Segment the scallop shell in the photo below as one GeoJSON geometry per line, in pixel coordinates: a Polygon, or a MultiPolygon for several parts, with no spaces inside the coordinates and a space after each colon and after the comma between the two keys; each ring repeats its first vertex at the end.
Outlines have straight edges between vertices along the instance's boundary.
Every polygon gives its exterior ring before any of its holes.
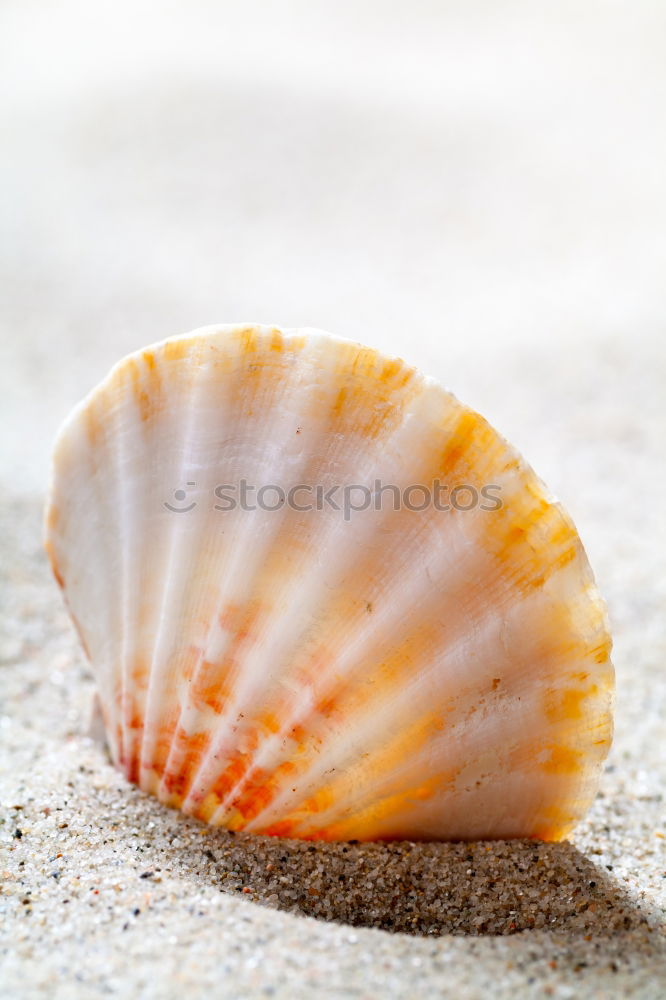
{"type": "Polygon", "coordinates": [[[172,807],[230,829],[311,839],[403,839],[562,838],[586,812],[611,741],[613,677],[605,612],[575,526],[518,454],[486,421],[412,366],[318,331],[227,325],[172,339],[123,359],[69,417],[57,438],[51,494],[46,517],[47,551],[97,681],[110,753],[127,778],[172,807]],[[340,489],[355,486],[353,506],[369,508],[345,512],[340,489]]]}

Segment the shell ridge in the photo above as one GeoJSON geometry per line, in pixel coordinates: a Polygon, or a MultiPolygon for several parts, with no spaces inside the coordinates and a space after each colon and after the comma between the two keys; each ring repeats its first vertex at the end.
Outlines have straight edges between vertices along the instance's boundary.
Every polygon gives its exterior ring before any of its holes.
{"type": "MultiPolygon", "coordinates": [[[[71,523],[83,516],[87,501],[92,510],[103,510],[106,499],[101,481],[94,473],[94,458],[90,444],[87,423],[75,422],[68,426],[67,433],[59,436],[53,455],[51,478],[46,508],[46,546],[54,573],[62,591],[64,601],[86,656],[95,672],[97,681],[104,696],[104,715],[108,742],[112,759],[118,764],[121,750],[119,738],[120,722],[120,707],[116,699],[111,668],[103,669],[95,660],[96,649],[92,648],[85,627],[86,623],[81,621],[76,608],[76,595],[71,593],[73,580],[67,579],[69,567],[63,549],[71,534],[71,523]],[[77,449],[85,460],[86,469],[89,473],[86,485],[78,492],[74,491],[72,502],[68,503],[55,474],[59,465],[67,472],[62,482],[71,483],[71,470],[72,452],[77,449]]],[[[114,607],[112,601],[100,602],[102,619],[105,623],[107,638],[115,634],[114,607]]],[[[102,553],[111,563],[113,555],[113,539],[106,534],[101,541],[102,553]]],[[[103,660],[106,665],[110,657],[108,638],[103,660]]],[[[91,587],[87,592],[96,598],[98,592],[91,587]]]]}
{"type": "MultiPolygon", "coordinates": [[[[210,625],[202,640],[192,672],[192,687],[199,685],[210,645],[213,631],[225,604],[229,599],[229,586],[233,590],[233,582],[221,588],[210,618],[210,625]]],[[[245,553],[255,534],[252,518],[246,514],[234,531],[234,553],[229,557],[232,561],[226,566],[230,582],[236,576],[234,566],[245,559],[245,553]]],[[[161,779],[160,789],[163,795],[168,796],[168,785],[174,781],[183,762],[174,736],[161,779]]],[[[180,711],[175,734],[182,730],[195,732],[202,717],[201,708],[185,700],[180,711]]],[[[294,391],[298,391],[302,376],[295,364],[291,379],[283,380],[271,404],[293,397],[294,391]]],[[[233,636],[228,633],[223,646],[217,649],[217,659],[221,658],[233,644],[233,636]]],[[[269,438],[276,426],[269,421],[265,421],[263,431],[265,438],[269,438]]],[[[196,771],[182,790],[185,797],[189,794],[196,776],[196,771]]],[[[279,510],[272,514],[272,523],[277,531],[282,514],[279,510]]],[[[300,386],[306,396],[311,391],[308,385],[300,386]]],[[[255,556],[256,568],[255,575],[260,569],[260,559],[255,556]]],[[[245,590],[251,590],[251,579],[245,583],[245,590]]],[[[207,759],[205,751],[201,762],[207,759]]],[[[215,753],[212,746],[209,753],[215,753]]]]}
{"type": "MultiPolygon", "coordinates": [[[[148,682],[138,751],[141,775],[141,787],[150,791],[151,780],[147,773],[146,761],[150,758],[158,726],[157,720],[165,695],[159,688],[159,682],[167,668],[162,662],[169,637],[170,620],[167,610],[182,591],[182,582],[175,573],[169,574],[169,568],[173,566],[178,556],[186,547],[188,540],[183,521],[179,520],[171,524],[181,526],[177,534],[173,530],[167,544],[166,569],[166,583],[163,588],[161,600],[156,609],[156,629],[149,661],[148,682]]],[[[181,459],[179,482],[186,482],[189,473],[186,467],[188,450],[187,443],[194,436],[196,425],[196,410],[192,407],[188,418],[184,422],[179,436],[181,459]]],[[[188,359],[188,372],[195,399],[205,388],[204,372],[200,366],[203,345],[195,345],[192,353],[188,359]]],[[[177,390],[172,380],[165,391],[167,402],[171,392],[177,390]]]]}
{"type": "MultiPolygon", "coordinates": [[[[171,698],[171,708],[167,718],[168,724],[164,733],[158,742],[155,726],[149,727],[154,733],[150,741],[144,741],[142,749],[142,768],[145,773],[145,782],[151,785],[157,784],[156,793],[163,801],[170,802],[170,792],[162,784],[163,766],[156,771],[157,757],[167,760],[180,753],[179,736],[183,720],[181,697],[177,684],[171,698]]],[[[198,397],[210,405],[207,394],[212,393],[217,410],[220,406],[220,400],[215,394],[215,381],[212,376],[216,365],[232,365],[238,359],[238,336],[224,338],[217,328],[211,328],[206,337],[197,340],[197,353],[196,384],[198,397]]],[[[209,541],[205,536],[210,527],[210,520],[206,518],[193,521],[198,530],[191,529],[193,538],[182,535],[181,551],[198,542],[202,544],[209,541]]],[[[227,436],[237,424],[228,391],[224,391],[224,412],[222,421],[227,436]]],[[[181,592],[195,591],[199,576],[197,564],[191,563],[188,568],[188,574],[181,581],[181,592]]],[[[179,337],[162,342],[155,351],[164,353],[162,360],[166,364],[167,352],[170,345],[178,348],[182,345],[179,337]]],[[[175,476],[174,481],[187,482],[186,477],[194,473],[189,465],[183,464],[175,476]]],[[[193,419],[189,434],[194,452],[194,442],[197,437],[198,423],[193,419]]],[[[198,594],[198,599],[191,609],[191,615],[196,621],[203,596],[198,594]]],[[[229,332],[237,335],[244,329],[230,328],[229,332]]],[[[152,713],[158,717],[159,702],[152,713]]],[[[183,463],[189,451],[183,449],[183,463]]],[[[200,446],[205,449],[206,442],[199,441],[200,446]]]]}
{"type": "MultiPolygon", "coordinates": [[[[319,565],[324,557],[322,553],[322,546],[335,550],[338,546],[338,536],[340,529],[339,519],[331,518],[325,530],[318,530],[319,544],[318,549],[307,551],[306,564],[311,566],[315,575],[320,573],[319,565]]],[[[202,778],[209,763],[219,757],[220,746],[211,746],[207,758],[203,759],[197,774],[191,783],[191,787],[197,798],[205,795],[213,779],[202,778]],[[208,786],[202,783],[208,779],[208,786]]],[[[292,573],[289,584],[292,588],[297,586],[302,591],[307,591],[312,599],[312,582],[303,577],[302,569],[292,573]]],[[[275,651],[271,642],[271,628],[279,630],[280,624],[275,615],[266,623],[266,632],[261,634],[262,641],[271,646],[271,656],[275,659],[275,651]]],[[[243,711],[243,701],[238,705],[232,705],[219,725],[222,730],[225,721],[231,721],[235,715],[243,711]]],[[[366,450],[359,450],[356,462],[365,465],[366,450]]],[[[328,454],[317,461],[325,466],[333,460],[328,454]]],[[[281,586],[283,601],[288,597],[287,584],[283,582],[281,586]]],[[[298,632],[291,641],[292,646],[298,645],[302,633],[298,632]]],[[[256,643],[254,655],[250,650],[249,657],[262,655],[256,643]]],[[[335,446],[337,451],[344,444],[343,440],[337,440],[335,446]]],[[[183,807],[188,808],[196,803],[186,801],[183,807]]],[[[348,524],[344,530],[348,535],[352,526],[348,524]]],[[[248,663],[243,668],[250,674],[248,663]]],[[[400,424],[394,431],[394,435],[399,432],[400,424]]],[[[314,610],[315,605],[311,599],[311,605],[314,610]]],[[[330,565],[326,557],[326,564],[330,565]]],[[[373,530],[370,524],[369,530],[373,530]]]]}

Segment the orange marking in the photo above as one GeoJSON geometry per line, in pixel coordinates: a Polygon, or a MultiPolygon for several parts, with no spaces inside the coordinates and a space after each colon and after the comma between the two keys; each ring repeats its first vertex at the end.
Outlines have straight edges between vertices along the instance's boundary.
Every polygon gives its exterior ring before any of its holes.
{"type": "Polygon", "coordinates": [[[553,564],[553,569],[560,569],[575,559],[578,553],[579,544],[577,540],[574,540],[571,545],[566,548],[558,557],[553,564]]]}
{"type": "Polygon", "coordinates": [[[479,415],[470,410],[463,410],[453,430],[446,441],[436,466],[436,472],[448,476],[461,466],[463,457],[467,454],[476,435],[485,430],[487,431],[488,427],[479,415]]]}
{"type": "Polygon", "coordinates": [[[552,805],[543,807],[537,827],[531,836],[531,839],[538,839],[550,841],[555,841],[563,839],[569,831],[572,825],[572,816],[568,810],[564,810],[558,805],[552,805]]]}
{"type": "Polygon", "coordinates": [[[415,370],[399,359],[386,361],[374,350],[352,344],[340,346],[338,375],[340,386],[330,413],[332,432],[368,438],[387,437],[401,421],[405,406],[418,389],[415,370]]]}
{"type": "Polygon", "coordinates": [[[125,708],[124,712],[125,724],[128,729],[139,730],[143,728],[143,713],[136,700],[127,695],[125,698],[125,708]]]}
{"type": "Polygon", "coordinates": [[[446,789],[452,789],[456,771],[448,771],[431,777],[427,782],[392,793],[370,803],[356,812],[317,830],[305,831],[305,839],[330,840],[346,840],[352,838],[362,840],[371,840],[380,836],[382,840],[403,839],[402,825],[418,803],[426,801],[446,789]],[[387,828],[387,819],[392,819],[392,824],[387,828]]]}
{"type": "Polygon", "coordinates": [[[193,800],[196,804],[191,814],[206,823],[211,823],[214,815],[219,805],[219,801],[214,794],[210,793],[200,800],[198,796],[194,795],[193,800]]]}
{"type": "Polygon", "coordinates": [[[157,400],[148,393],[142,383],[141,373],[138,364],[133,358],[126,362],[124,371],[129,377],[132,387],[132,391],[137,404],[142,422],[147,422],[156,410],[156,404],[157,400]]]}
{"type": "Polygon", "coordinates": [[[206,705],[218,713],[222,712],[229,699],[230,693],[227,683],[232,677],[245,643],[254,638],[258,621],[268,614],[269,609],[258,601],[253,601],[244,606],[230,604],[219,616],[220,626],[232,635],[222,661],[203,661],[192,682],[191,697],[195,705],[206,705]]]}
{"type": "Polygon", "coordinates": [[[254,353],[260,348],[260,336],[255,327],[248,327],[235,332],[235,337],[238,341],[241,352],[249,354],[254,353]]]}
{"type": "Polygon", "coordinates": [[[140,760],[137,746],[133,747],[128,757],[126,757],[121,761],[128,781],[135,784],[139,784],[140,770],[140,760]]]}
{"type": "Polygon", "coordinates": [[[163,354],[166,361],[179,361],[187,357],[190,353],[195,342],[196,338],[181,339],[168,342],[163,345],[163,354]]]}
{"type": "Polygon", "coordinates": [[[156,362],[155,355],[150,351],[147,350],[142,353],[142,357],[145,363],[147,368],[153,373],[156,369],[156,362]]]}
{"type": "Polygon", "coordinates": [[[304,801],[299,812],[312,813],[317,813],[322,812],[330,808],[336,802],[336,795],[334,786],[324,786],[316,791],[314,794],[304,801]]]}
{"type": "Polygon", "coordinates": [[[236,751],[214,784],[212,791],[221,803],[239,782],[248,770],[249,763],[245,755],[238,751],[236,751]]]}
{"type": "Polygon", "coordinates": [[[171,752],[173,740],[177,725],[178,715],[178,709],[173,709],[169,717],[162,719],[159,728],[155,742],[153,754],[153,758],[150,764],[150,769],[154,771],[157,775],[162,776],[171,752]]]}
{"type": "Polygon", "coordinates": [[[284,340],[281,331],[277,329],[273,329],[270,334],[269,349],[275,352],[283,352],[285,348],[284,340]]]}
{"type": "Polygon", "coordinates": [[[64,590],[65,588],[65,583],[57,564],[53,547],[50,541],[45,541],[45,548],[54,577],[59,587],[64,590]]]}
{"type": "Polygon", "coordinates": [[[292,821],[286,819],[277,822],[261,830],[264,835],[282,838],[292,838],[297,825],[292,821]]]}
{"type": "Polygon", "coordinates": [[[206,730],[189,735],[181,726],[176,733],[176,740],[179,747],[184,751],[177,770],[169,770],[164,775],[164,784],[169,792],[178,796],[185,797],[191,786],[192,780],[199,769],[202,759],[210,747],[211,739],[211,732],[206,730]]]}
{"type": "Polygon", "coordinates": [[[242,606],[237,604],[228,604],[219,615],[218,621],[223,630],[231,631],[235,630],[242,613],[242,606]]]}
{"type": "Polygon", "coordinates": [[[580,720],[583,716],[582,702],[587,698],[596,694],[598,689],[594,684],[585,689],[572,689],[556,690],[550,689],[545,692],[544,701],[544,706],[547,717],[552,724],[565,720],[570,721],[580,720]]]}
{"type": "Polygon", "coordinates": [[[558,827],[551,824],[540,824],[530,836],[530,839],[547,842],[560,841],[566,833],[558,827]]]}
{"type": "Polygon", "coordinates": [[[606,662],[609,658],[612,646],[612,639],[607,635],[601,643],[594,647],[591,651],[596,662],[600,664],[606,662]]]}
{"type": "Polygon", "coordinates": [[[203,661],[200,669],[190,685],[190,697],[193,704],[197,707],[207,706],[218,714],[222,713],[230,698],[230,690],[227,683],[232,673],[232,665],[226,660],[220,663],[208,661],[203,661]]]}
{"type": "Polygon", "coordinates": [[[573,774],[581,769],[581,753],[570,748],[562,746],[554,746],[550,748],[550,759],[540,765],[546,773],[560,775],[573,774]]]}
{"type": "Polygon", "coordinates": [[[150,665],[143,660],[139,660],[134,665],[131,672],[131,678],[135,686],[141,690],[146,690],[148,686],[150,669],[150,665]]]}

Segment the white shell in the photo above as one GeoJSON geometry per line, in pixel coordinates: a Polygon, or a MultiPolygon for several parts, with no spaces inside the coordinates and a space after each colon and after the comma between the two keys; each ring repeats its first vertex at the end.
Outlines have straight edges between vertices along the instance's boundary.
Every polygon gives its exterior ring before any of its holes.
{"type": "MultiPolygon", "coordinates": [[[[581,543],[570,520],[519,456],[483,419],[405,363],[322,333],[249,326],[210,328],[160,344],[123,360],[72,414],[58,436],[47,522],[47,549],[98,682],[112,758],[131,780],[183,811],[231,828],[299,837],[333,839],[563,837],[588,808],[610,743],[613,677],[605,617],[581,543]],[[446,487],[471,486],[478,500],[470,510],[394,509],[393,492],[348,518],[328,505],[304,512],[267,489],[263,500],[276,510],[220,510],[243,479],[251,487],[308,485],[312,490],[375,483],[430,488],[437,479],[446,487]],[[501,506],[481,502],[488,487],[501,506]]],[[[423,491],[413,490],[411,507],[422,505],[423,491]]],[[[292,499],[302,508],[309,496],[303,491],[292,499]]]]}

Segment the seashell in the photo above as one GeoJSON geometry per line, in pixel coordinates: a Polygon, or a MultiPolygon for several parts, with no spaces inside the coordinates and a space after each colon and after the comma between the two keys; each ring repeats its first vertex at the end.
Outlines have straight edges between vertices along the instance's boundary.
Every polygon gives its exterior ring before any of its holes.
{"type": "Polygon", "coordinates": [[[563,838],[586,812],[611,742],[613,677],[605,612],[574,524],[519,455],[485,420],[416,369],[371,349],[315,331],[227,325],[168,340],[124,359],[72,413],[57,436],[45,540],[55,574],[97,679],[109,753],[128,779],[170,806],[229,829],[309,839],[400,839],[563,838]],[[326,502],[334,488],[356,486],[346,512],[339,492],[326,502]]]}

